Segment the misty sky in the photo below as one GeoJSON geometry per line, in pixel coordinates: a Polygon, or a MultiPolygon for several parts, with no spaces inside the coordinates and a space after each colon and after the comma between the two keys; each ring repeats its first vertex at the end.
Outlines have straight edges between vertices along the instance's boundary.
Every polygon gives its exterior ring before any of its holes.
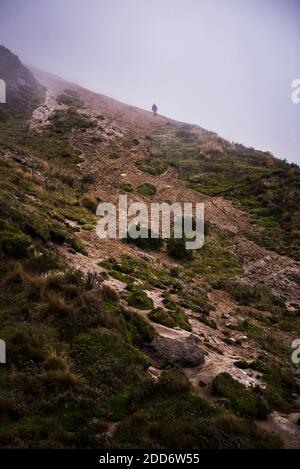
{"type": "Polygon", "coordinates": [[[291,102],[291,82],[300,76],[300,0],[0,0],[0,43],[19,55],[22,60],[76,82],[88,88],[142,108],[150,109],[154,101],[158,105],[160,113],[176,119],[198,124],[231,140],[272,152],[277,156],[300,163],[300,106],[291,102]]]}

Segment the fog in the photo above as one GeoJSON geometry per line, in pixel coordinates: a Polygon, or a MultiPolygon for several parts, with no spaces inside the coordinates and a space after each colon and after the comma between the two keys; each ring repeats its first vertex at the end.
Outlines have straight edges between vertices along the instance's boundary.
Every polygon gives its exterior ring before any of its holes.
{"type": "Polygon", "coordinates": [[[73,81],[93,90],[145,109],[150,109],[154,101],[158,106],[160,113],[179,120],[198,124],[231,140],[272,152],[277,156],[300,163],[300,104],[293,104],[291,99],[293,79],[300,78],[300,1],[291,0],[27,0],[0,0],[0,43],[19,55],[22,60],[73,81]]]}

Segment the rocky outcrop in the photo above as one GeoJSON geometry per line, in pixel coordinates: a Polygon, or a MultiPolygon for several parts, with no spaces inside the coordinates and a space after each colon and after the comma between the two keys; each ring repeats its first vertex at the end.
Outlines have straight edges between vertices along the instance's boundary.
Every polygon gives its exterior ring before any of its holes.
{"type": "Polygon", "coordinates": [[[150,355],[158,368],[164,368],[170,366],[194,367],[203,363],[205,358],[205,354],[197,345],[193,339],[188,339],[185,341],[181,341],[160,336],[156,336],[147,348],[146,352],[150,355]]]}

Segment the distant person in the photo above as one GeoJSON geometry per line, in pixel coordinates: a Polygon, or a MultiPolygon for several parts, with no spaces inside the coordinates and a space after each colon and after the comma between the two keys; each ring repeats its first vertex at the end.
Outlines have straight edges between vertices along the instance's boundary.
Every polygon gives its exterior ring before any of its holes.
{"type": "Polygon", "coordinates": [[[156,104],[153,104],[152,108],[153,114],[155,117],[157,115],[158,107],[157,108],[156,104]]]}

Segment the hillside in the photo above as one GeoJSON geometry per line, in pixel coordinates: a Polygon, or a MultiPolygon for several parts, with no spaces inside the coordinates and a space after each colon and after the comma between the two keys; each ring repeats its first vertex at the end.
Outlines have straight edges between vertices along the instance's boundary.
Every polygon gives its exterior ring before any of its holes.
{"type": "Polygon", "coordinates": [[[11,84],[12,105],[4,109],[5,118],[0,119],[1,194],[0,213],[0,335],[7,343],[7,364],[0,367],[0,406],[3,417],[0,427],[1,447],[106,448],[257,448],[300,447],[300,379],[299,368],[291,362],[291,342],[299,337],[300,323],[299,205],[300,179],[299,168],[265,153],[226,141],[214,133],[141,110],[89,91],[32,67],[30,71],[5,49],[0,47],[0,75],[11,84]],[[175,240],[157,244],[127,243],[120,240],[100,240],[96,235],[96,207],[100,201],[117,203],[119,193],[126,193],[131,201],[205,202],[206,245],[191,256],[175,240]],[[24,81],[15,80],[16,69],[28,86],[24,96],[24,81]]]}
{"type": "Polygon", "coordinates": [[[1,108],[0,120],[4,121],[9,112],[17,113],[21,113],[25,111],[29,112],[34,110],[43,98],[45,90],[34,77],[30,70],[23,65],[17,56],[13,54],[6,48],[0,45],[0,61],[1,79],[5,81],[6,85],[6,90],[7,96],[5,109],[2,105],[1,108]]]}

